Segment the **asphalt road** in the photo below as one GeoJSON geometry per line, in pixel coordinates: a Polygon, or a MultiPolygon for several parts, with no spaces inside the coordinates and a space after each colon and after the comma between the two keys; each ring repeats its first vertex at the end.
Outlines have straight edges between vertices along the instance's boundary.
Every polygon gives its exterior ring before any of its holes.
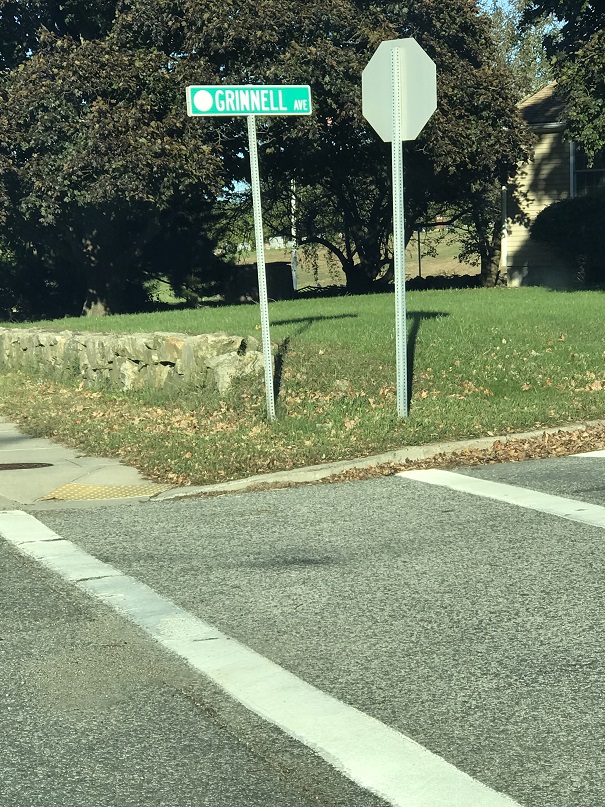
{"type": "MultiPolygon", "coordinates": [[[[93,510],[35,513],[46,526],[327,694],[415,740],[472,777],[526,807],[594,807],[602,802],[605,780],[602,758],[605,735],[603,684],[605,534],[602,528],[400,476],[379,480],[93,510]]],[[[335,772],[308,749],[247,710],[112,611],[0,542],[3,626],[0,630],[7,729],[0,737],[5,805],[175,805],[377,805],[382,802],[335,772]]],[[[461,470],[463,476],[520,486],[605,507],[605,457],[570,458],[461,470]]]]}
{"type": "Polygon", "coordinates": [[[0,803],[5,807],[154,807],[240,807],[244,805],[302,807],[318,804],[303,789],[294,786],[275,761],[268,761],[251,746],[246,731],[236,737],[202,702],[198,677],[171,656],[162,652],[121,618],[93,603],[84,595],[0,544],[0,668],[1,672],[0,803]]]}

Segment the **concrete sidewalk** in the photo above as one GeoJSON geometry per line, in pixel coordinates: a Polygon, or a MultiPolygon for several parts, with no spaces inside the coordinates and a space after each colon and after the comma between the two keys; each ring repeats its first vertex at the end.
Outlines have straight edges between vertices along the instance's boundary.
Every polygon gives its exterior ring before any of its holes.
{"type": "Polygon", "coordinates": [[[424,460],[440,454],[460,452],[466,449],[490,449],[496,440],[505,443],[509,440],[536,437],[549,433],[578,431],[590,426],[602,425],[602,421],[581,424],[577,423],[548,429],[460,441],[454,441],[407,447],[363,458],[333,462],[202,486],[181,487],[150,482],[135,469],[127,466],[116,459],[84,456],[81,452],[55,443],[48,439],[29,437],[4,418],[0,418],[0,510],[17,509],[37,510],[100,505],[174,499],[212,493],[231,493],[265,485],[300,484],[317,481],[353,468],[366,468],[385,463],[424,460]]]}
{"type": "Polygon", "coordinates": [[[14,509],[25,506],[29,509],[50,509],[67,505],[76,506],[84,504],[144,501],[168,489],[171,485],[160,485],[149,482],[136,470],[121,464],[118,460],[85,456],[80,452],[63,446],[44,438],[35,438],[25,435],[15,425],[0,417],[0,510],[14,509]]]}

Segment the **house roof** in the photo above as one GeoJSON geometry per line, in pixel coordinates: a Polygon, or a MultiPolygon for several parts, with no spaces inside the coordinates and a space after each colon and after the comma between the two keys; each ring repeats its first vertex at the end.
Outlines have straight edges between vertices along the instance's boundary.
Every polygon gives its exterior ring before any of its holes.
{"type": "Polygon", "coordinates": [[[523,117],[527,124],[533,127],[556,124],[562,124],[565,117],[565,103],[561,96],[557,93],[557,87],[556,82],[551,82],[532,95],[525,99],[519,103],[519,108],[523,117]]]}

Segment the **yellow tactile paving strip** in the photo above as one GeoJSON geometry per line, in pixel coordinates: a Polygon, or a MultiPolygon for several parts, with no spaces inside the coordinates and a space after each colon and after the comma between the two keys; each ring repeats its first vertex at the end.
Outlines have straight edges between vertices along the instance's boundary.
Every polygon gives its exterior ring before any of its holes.
{"type": "Polygon", "coordinates": [[[40,500],[53,500],[76,501],[131,498],[146,497],[155,495],[171,488],[172,486],[153,483],[134,485],[87,485],[74,483],[64,485],[44,496],[40,500]]]}

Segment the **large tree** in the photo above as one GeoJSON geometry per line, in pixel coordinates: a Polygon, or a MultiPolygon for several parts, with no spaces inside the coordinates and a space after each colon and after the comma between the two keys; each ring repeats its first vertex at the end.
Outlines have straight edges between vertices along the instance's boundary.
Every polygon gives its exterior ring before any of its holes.
{"type": "Polygon", "coordinates": [[[72,0],[61,5],[45,0],[0,0],[3,27],[0,36],[0,176],[4,205],[4,262],[11,256],[15,270],[28,264],[26,294],[34,282],[68,311],[76,310],[84,302],[115,310],[135,305],[145,279],[158,270],[158,256],[167,256],[179,244],[179,268],[164,266],[177,284],[184,274],[212,261],[215,201],[247,178],[246,132],[243,120],[186,120],[183,88],[189,83],[310,83],[315,107],[313,117],[258,121],[268,223],[285,232],[293,179],[297,188],[300,240],[326,246],[341,264],[351,290],[362,290],[389,273],[392,256],[389,151],[361,117],[360,73],[382,39],[413,35],[437,62],[439,109],[417,142],[406,145],[406,207],[408,231],[439,213],[466,223],[486,281],[493,279],[497,209],[494,189],[507,180],[528,153],[527,136],[516,111],[510,71],[496,61],[489,21],[473,0],[419,0],[409,8],[393,3],[372,4],[366,0],[291,0],[123,0],[119,3],[72,0]]]}
{"type": "Polygon", "coordinates": [[[213,129],[190,126],[184,114],[183,87],[176,60],[159,48],[131,48],[115,33],[111,5],[82,3],[62,8],[55,18],[48,10],[54,3],[21,3],[22,11],[4,6],[2,12],[16,19],[20,28],[2,42],[5,70],[0,80],[0,165],[4,203],[3,233],[5,276],[19,292],[18,306],[28,296],[30,310],[42,314],[132,310],[143,306],[147,281],[160,274],[181,287],[186,276],[214,262],[212,207],[224,184],[221,148],[213,129]]]}
{"type": "Polygon", "coordinates": [[[558,83],[559,90],[565,97],[567,104],[568,131],[570,136],[581,143],[590,160],[605,146],[605,3],[585,0],[530,0],[524,18],[525,24],[532,24],[549,15],[554,16],[559,24],[545,38],[545,46],[552,59],[553,71],[558,83]]]}
{"type": "Polygon", "coordinates": [[[341,263],[350,289],[361,290],[388,272],[392,257],[389,147],[384,145],[361,117],[360,74],[381,40],[413,35],[437,63],[439,109],[416,143],[406,144],[406,210],[408,233],[438,213],[469,224],[486,283],[493,279],[496,253],[494,222],[498,217],[495,189],[508,180],[529,153],[529,139],[517,112],[510,70],[497,60],[488,17],[470,0],[421,0],[406,7],[392,3],[373,4],[360,0],[341,0],[327,5],[319,0],[286,3],[250,0],[236,3],[191,0],[186,4],[188,24],[185,51],[191,54],[204,54],[224,80],[235,83],[287,81],[311,84],[316,112],[311,120],[275,119],[263,124],[260,135],[263,174],[268,186],[267,197],[283,215],[266,218],[278,230],[287,231],[291,180],[295,181],[298,197],[298,232],[301,242],[323,243],[341,263]]]}

